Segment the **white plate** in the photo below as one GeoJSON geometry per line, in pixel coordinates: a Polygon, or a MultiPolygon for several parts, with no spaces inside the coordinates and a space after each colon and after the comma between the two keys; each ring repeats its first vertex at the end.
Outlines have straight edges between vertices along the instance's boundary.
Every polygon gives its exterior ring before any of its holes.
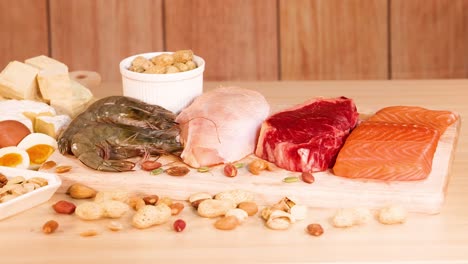
{"type": "Polygon", "coordinates": [[[48,185],[39,188],[35,190],[25,194],[19,196],[13,199],[0,204],[0,220],[16,214],[48,201],[60,186],[61,184],[61,180],[56,174],[41,172],[30,170],[26,170],[0,166],[0,172],[8,178],[11,178],[17,176],[22,176],[27,179],[34,177],[39,177],[44,178],[48,180],[48,185]]]}

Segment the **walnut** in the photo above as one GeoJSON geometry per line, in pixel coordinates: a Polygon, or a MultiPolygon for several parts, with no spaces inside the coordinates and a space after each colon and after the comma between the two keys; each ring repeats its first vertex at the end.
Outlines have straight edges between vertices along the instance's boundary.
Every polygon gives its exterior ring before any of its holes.
{"type": "Polygon", "coordinates": [[[7,184],[8,180],[6,176],[0,173],[0,188],[1,188],[7,184]]]}

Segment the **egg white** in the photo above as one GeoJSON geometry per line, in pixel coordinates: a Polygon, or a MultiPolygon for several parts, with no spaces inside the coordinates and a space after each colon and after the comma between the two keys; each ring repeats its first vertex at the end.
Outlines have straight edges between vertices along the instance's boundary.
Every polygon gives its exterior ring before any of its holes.
{"type": "MultiPolygon", "coordinates": [[[[55,151],[58,147],[58,145],[56,139],[45,134],[41,133],[31,133],[24,138],[18,143],[17,147],[26,151],[31,148],[37,145],[44,144],[44,145],[48,145],[54,149],[55,151]]],[[[30,169],[34,169],[38,168],[41,164],[33,164],[31,160],[32,158],[30,157],[30,163],[31,163],[29,167],[30,169]]]]}
{"type": "Polygon", "coordinates": [[[19,148],[15,146],[10,146],[8,147],[0,148],[0,158],[1,158],[8,154],[18,154],[21,158],[20,163],[15,166],[11,166],[11,167],[23,169],[27,169],[30,165],[30,159],[28,153],[23,149],[19,148]]]}

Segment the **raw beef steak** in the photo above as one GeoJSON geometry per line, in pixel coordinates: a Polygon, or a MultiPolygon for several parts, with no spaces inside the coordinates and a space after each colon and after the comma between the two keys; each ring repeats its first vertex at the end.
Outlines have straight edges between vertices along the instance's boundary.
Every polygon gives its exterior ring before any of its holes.
{"type": "Polygon", "coordinates": [[[344,97],[339,98],[325,99],[313,99],[302,104],[275,114],[268,118],[262,125],[259,138],[256,149],[255,154],[260,157],[274,163],[278,166],[291,171],[307,172],[323,171],[332,166],[338,153],[351,129],[356,126],[358,119],[358,115],[356,107],[352,99],[344,97]]]}

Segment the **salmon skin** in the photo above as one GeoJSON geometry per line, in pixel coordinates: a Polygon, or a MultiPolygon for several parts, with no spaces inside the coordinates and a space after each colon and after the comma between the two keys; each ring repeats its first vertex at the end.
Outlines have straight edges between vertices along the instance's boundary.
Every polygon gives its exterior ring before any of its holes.
{"type": "Polygon", "coordinates": [[[432,163],[439,139],[448,127],[458,120],[458,115],[452,112],[428,110],[420,107],[404,106],[395,106],[384,108],[356,127],[346,140],[337,157],[336,162],[332,170],[335,175],[349,178],[372,179],[387,181],[413,181],[426,179],[432,170],[432,163]]]}

